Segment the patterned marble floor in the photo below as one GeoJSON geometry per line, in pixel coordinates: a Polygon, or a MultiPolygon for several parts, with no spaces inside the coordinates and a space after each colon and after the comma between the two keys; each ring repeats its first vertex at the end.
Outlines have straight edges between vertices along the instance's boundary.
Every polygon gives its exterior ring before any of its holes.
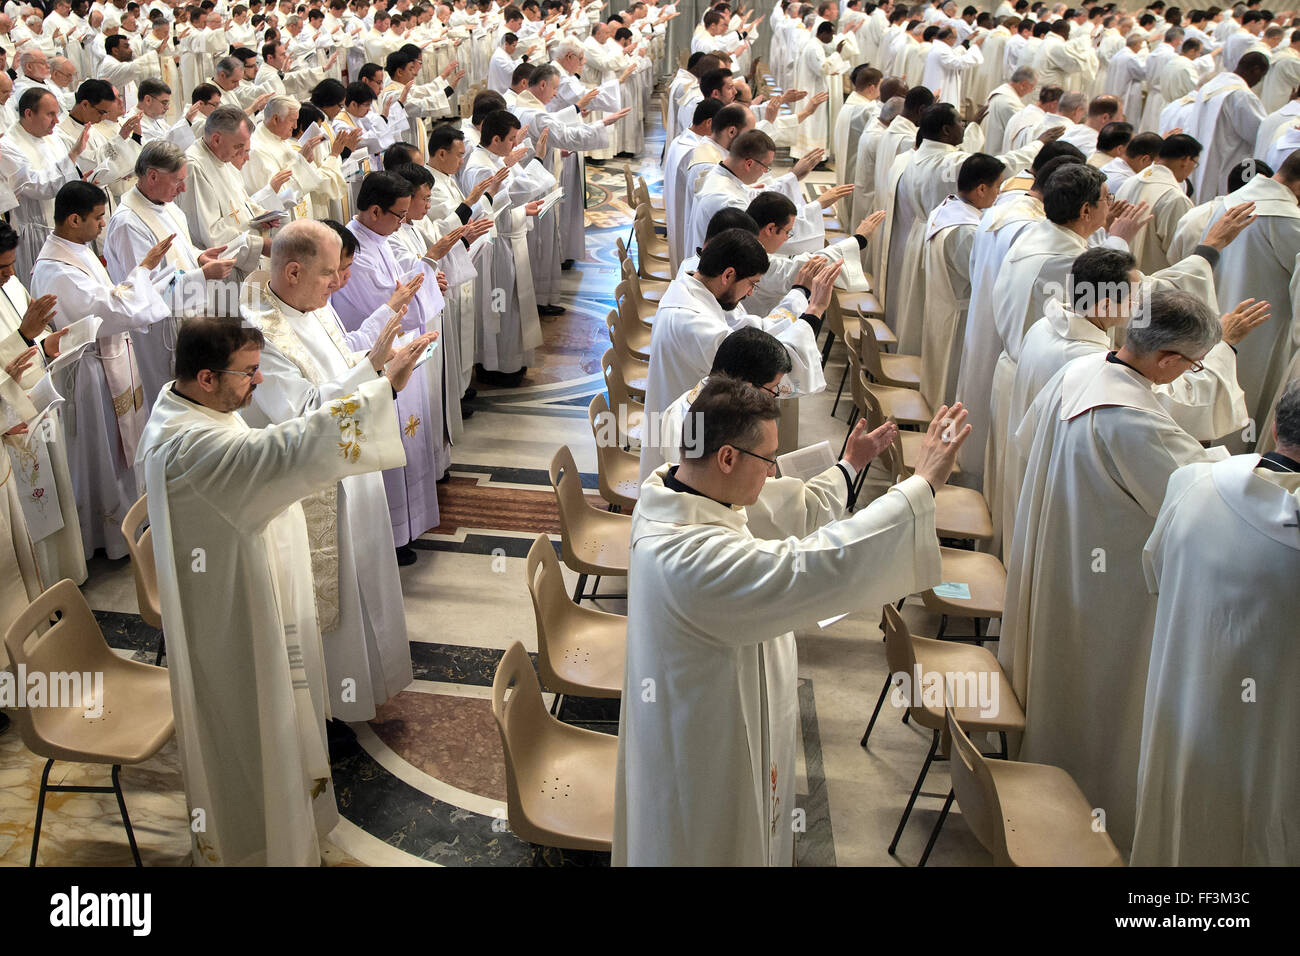
{"type": "MultiPolygon", "coordinates": [[[[632,215],[623,200],[622,160],[588,168],[588,256],[563,276],[565,315],[543,325],[544,344],[523,388],[506,391],[481,388],[464,436],[454,449],[451,482],[440,491],[442,523],[415,542],[420,560],[401,571],[416,680],[367,724],[356,725],[357,746],[334,762],[334,779],[342,820],[325,849],[330,865],[458,865],[537,866],[607,865],[608,855],[543,849],[516,838],[506,823],[503,755],[490,708],[491,679],[502,652],[517,639],[536,652],[535,624],[523,576],[524,556],[538,532],[558,540],[559,524],[545,469],[559,444],[570,445],[590,495],[595,495],[595,455],[585,407],[603,385],[598,364],[608,344],[604,321],[618,276],[615,237],[627,239],[632,215]]],[[[948,788],[942,763],[933,770],[896,859],[884,851],[929,744],[929,733],[900,723],[897,712],[884,712],[867,751],[857,743],[887,670],[875,615],[860,612],[827,627],[798,634],[802,725],[798,804],[806,810],[807,830],[796,842],[800,866],[914,864],[948,788]]],[[[184,799],[174,743],[154,759],[122,771],[123,787],[146,865],[188,865],[184,799]]],[[[42,865],[130,865],[130,857],[112,796],[69,794],[50,797],[41,844],[42,865]]],[[[0,738],[0,864],[26,864],[41,763],[12,731],[0,738]]],[[[139,619],[128,565],[95,560],[86,593],[110,644],[120,653],[151,661],[156,634],[139,619]]],[[[826,439],[838,449],[848,412],[844,402],[833,420],[831,392],[801,402],[802,443],[826,439]]],[[[932,856],[932,865],[986,863],[987,858],[955,812],[932,856]]],[[[616,727],[617,702],[570,700],[563,719],[609,733],[616,727]]],[[[643,157],[633,162],[654,195],[662,188],[657,159],[663,142],[656,115],[643,157]]],[[[57,765],[69,777],[106,778],[105,769],[57,765]]],[[[827,380],[837,384],[845,364],[837,346],[827,368],[827,380]]],[[[829,172],[810,176],[809,196],[834,178],[829,172]]],[[[601,606],[619,612],[623,602],[611,600],[601,606]]]]}

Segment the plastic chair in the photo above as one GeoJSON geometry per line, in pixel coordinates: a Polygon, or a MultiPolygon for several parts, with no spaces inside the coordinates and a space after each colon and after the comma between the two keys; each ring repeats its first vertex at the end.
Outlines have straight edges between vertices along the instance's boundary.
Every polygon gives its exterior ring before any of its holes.
{"type": "MultiPolygon", "coordinates": [[[[986,502],[979,491],[946,483],[935,490],[935,524],[938,537],[942,539],[982,542],[991,540],[994,533],[991,516],[986,502]]],[[[882,452],[879,459],[889,473],[893,483],[899,483],[912,472],[903,465],[902,431],[896,434],[893,444],[882,452]]],[[[923,438],[923,433],[909,433],[923,438]]],[[[859,486],[866,473],[859,476],[859,486]]],[[[853,497],[857,495],[856,487],[853,497]]]]}
{"type": "Polygon", "coordinates": [[[615,350],[610,347],[602,358],[602,368],[607,390],[610,410],[614,412],[618,418],[621,445],[629,451],[639,452],[645,421],[645,404],[633,398],[622,373],[615,350]]]}
{"type": "Polygon", "coordinates": [[[606,320],[607,329],[620,371],[620,375],[631,397],[640,402],[644,402],[649,370],[648,362],[631,351],[627,346],[621,330],[618,310],[609,310],[606,320]]]}
{"type": "Polygon", "coordinates": [[[618,435],[617,419],[610,410],[604,394],[598,392],[589,403],[589,419],[596,445],[598,470],[598,485],[601,496],[611,506],[611,510],[630,513],[634,508],[639,496],[640,481],[639,468],[639,456],[626,450],[619,445],[603,440],[602,436],[612,433],[618,435]]]}
{"type": "MultiPolygon", "coordinates": [[[[629,289],[635,289],[637,298],[657,308],[657,304],[668,287],[670,281],[643,278],[637,273],[635,263],[625,258],[621,261],[622,279],[629,283],[629,289]]],[[[651,321],[647,316],[644,321],[651,321]]]]}
{"type": "Polygon", "coordinates": [[[895,354],[881,352],[874,335],[858,337],[859,355],[864,369],[878,384],[920,390],[921,360],[919,356],[895,354]]]}
{"type": "Polygon", "coordinates": [[[629,564],[631,517],[601,510],[592,506],[584,494],[579,473],[569,448],[562,445],[553,457],[549,470],[550,481],[556,495],[561,529],[561,556],[565,566],[579,575],[573,598],[575,604],[585,598],[595,598],[600,576],[627,576],[629,564]],[[588,575],[598,576],[590,594],[583,593],[588,575]]]}
{"type": "Polygon", "coordinates": [[[950,762],[952,788],[945,804],[945,815],[955,797],[966,822],[981,844],[992,854],[996,866],[1124,866],[1124,861],[1107,833],[1093,830],[1092,805],[1066,770],[1047,765],[1005,761],[987,761],[969,739],[957,711],[949,710],[945,717],[952,755],[950,762]]]}
{"type": "Polygon", "coordinates": [[[142,864],[119,781],[121,765],[139,764],[155,755],[173,735],[174,725],[168,670],[122,658],[110,650],[82,593],[70,579],[64,579],[37,597],[11,624],[5,636],[5,646],[14,668],[51,676],[55,674],[102,674],[102,698],[94,700],[91,689],[83,689],[83,700],[70,706],[22,707],[13,710],[24,743],[33,754],[47,758],[40,784],[29,866],[35,866],[47,792],[114,793],[136,867],[142,864]],[[49,785],[50,772],[56,760],[111,765],[111,787],[49,785]],[[102,708],[101,717],[87,718],[87,710],[102,708]]]}
{"type": "Polygon", "coordinates": [[[492,708],[501,739],[505,760],[509,828],[520,838],[535,844],[568,849],[610,852],[612,843],[617,746],[617,737],[565,724],[547,713],[536,675],[522,643],[515,641],[506,652],[496,670],[492,687],[492,708]]]}
{"type": "Polygon", "coordinates": [[[626,350],[635,358],[648,362],[651,348],[651,326],[641,319],[626,282],[620,282],[615,288],[615,300],[617,324],[626,350]]]}
{"type": "Polygon", "coordinates": [[[942,615],[936,638],[942,638],[950,617],[970,618],[973,624],[976,643],[983,643],[982,621],[1002,618],[1006,585],[1006,570],[1001,561],[993,554],[953,548],[940,547],[943,582],[962,583],[968,586],[971,597],[967,599],[940,596],[932,589],[920,593],[922,602],[929,611],[942,615]]]}
{"type": "Polygon", "coordinates": [[[165,636],[162,632],[162,623],[151,529],[147,529],[140,533],[140,529],[148,520],[147,495],[142,495],[132,506],[124,517],[121,530],[128,548],[136,591],[139,612],[144,622],[160,632],[153,664],[159,665],[165,653],[165,636]]]}
{"type": "Polygon", "coordinates": [[[666,241],[655,234],[648,209],[643,213],[639,207],[634,219],[634,233],[637,245],[637,271],[642,279],[652,279],[667,282],[673,278],[666,241]]]}
{"type": "MultiPolygon", "coordinates": [[[[895,606],[886,605],[883,610],[886,655],[889,671],[861,743],[865,748],[890,687],[901,673],[914,681],[917,674],[960,675],[969,687],[972,682],[978,688],[982,680],[990,702],[996,701],[996,712],[986,715],[979,705],[958,708],[959,716],[967,726],[982,732],[997,732],[1001,738],[1003,759],[1007,750],[1006,733],[1023,733],[1025,715],[1010,683],[994,656],[982,647],[913,637],[895,606]]],[[[920,687],[911,687],[912,695],[907,707],[907,716],[918,725],[933,732],[929,750],[887,851],[893,856],[929,770],[937,754],[942,759],[940,748],[945,719],[945,708],[942,695],[936,703],[926,703],[920,687]]],[[[925,865],[943,822],[942,814],[917,865],[925,865]]]]}

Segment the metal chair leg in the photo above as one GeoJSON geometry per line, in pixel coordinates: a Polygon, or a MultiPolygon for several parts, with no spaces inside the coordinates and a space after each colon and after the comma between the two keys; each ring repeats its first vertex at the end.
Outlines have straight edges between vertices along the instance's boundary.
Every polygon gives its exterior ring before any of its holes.
{"type": "Polygon", "coordinates": [[[46,763],[42,776],[39,790],[38,801],[29,866],[34,868],[37,862],[38,846],[42,823],[44,806],[50,771],[55,761],[51,757],[46,763]]]}
{"type": "Polygon", "coordinates": [[[826,364],[833,344],[835,340],[835,335],[833,331],[828,330],[826,343],[822,351],[821,360],[821,364],[824,369],[826,364]]]}
{"type": "Polygon", "coordinates": [[[884,702],[892,682],[892,675],[886,675],[885,681],[866,729],[864,734],[860,742],[860,747],[866,747],[873,728],[884,702]]]}
{"type": "Polygon", "coordinates": [[[832,407],[831,416],[834,417],[846,383],[849,367],[846,362],[845,368],[840,381],[835,400],[832,407]]]}
{"type": "Polygon", "coordinates": [[[154,665],[159,666],[165,654],[165,634],[160,632],[155,654],[154,665]]]}
{"type": "Polygon", "coordinates": [[[930,748],[912,791],[892,840],[888,848],[888,854],[894,855],[899,841],[927,774],[938,748],[940,736],[938,731],[934,731],[930,748]]]}
{"type": "Polygon", "coordinates": [[[855,405],[848,422],[848,429],[838,457],[843,458],[849,436],[851,435],[853,427],[859,416],[858,410],[855,405]]]}
{"type": "Polygon", "coordinates": [[[112,782],[118,805],[126,831],[129,844],[136,868],[143,866],[136,842],[121,788],[119,778],[121,766],[116,764],[112,768],[112,782]]]}
{"type": "Polygon", "coordinates": [[[577,582],[574,593],[574,603],[577,604],[581,602],[587,578],[587,573],[580,573],[577,582]]]}
{"type": "Polygon", "coordinates": [[[950,790],[938,819],[932,831],[924,851],[918,863],[918,867],[924,867],[942,829],[955,798],[955,792],[950,790]]]}

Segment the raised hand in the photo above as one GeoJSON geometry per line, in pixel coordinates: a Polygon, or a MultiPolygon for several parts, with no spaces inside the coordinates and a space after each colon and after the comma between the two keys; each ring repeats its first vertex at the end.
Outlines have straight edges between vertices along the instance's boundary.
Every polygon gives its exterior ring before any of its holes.
{"type": "Polygon", "coordinates": [[[867,432],[867,419],[861,417],[850,435],[845,451],[844,458],[860,473],[880,454],[892,445],[899,430],[897,423],[888,421],[874,430],[867,432]]]}
{"type": "Polygon", "coordinates": [[[1131,205],[1116,217],[1108,229],[1109,235],[1131,241],[1152,218],[1149,205],[1144,201],[1135,205],[1131,205]]]}
{"type": "Polygon", "coordinates": [[[806,289],[811,289],[814,279],[819,271],[829,260],[822,256],[812,256],[802,264],[795,277],[792,286],[799,286],[806,289]]]}
{"type": "Polygon", "coordinates": [[[477,219],[470,220],[464,227],[464,232],[461,238],[471,244],[491,229],[493,224],[492,218],[484,216],[477,219]]]}
{"type": "Polygon", "coordinates": [[[825,155],[825,150],[819,147],[805,154],[802,158],[795,163],[793,170],[796,179],[801,179],[805,176],[822,161],[825,155]]]}
{"type": "Polygon", "coordinates": [[[842,185],[835,186],[822,192],[818,198],[818,200],[823,209],[829,209],[835,202],[852,194],[856,186],[850,182],[842,185]]]}
{"type": "Polygon", "coordinates": [[[959,401],[950,406],[942,405],[933,418],[921,443],[914,473],[926,479],[935,490],[946,482],[954,467],[958,451],[972,428],[966,421],[968,412],[959,401]]]}
{"type": "Polygon", "coordinates": [[[397,284],[394,292],[387,302],[387,306],[395,312],[404,311],[407,306],[422,285],[425,277],[423,271],[409,280],[397,284]]]}
{"type": "Polygon", "coordinates": [[[436,261],[441,260],[462,237],[465,231],[465,226],[461,225],[449,231],[433,244],[429,245],[426,251],[427,257],[436,261]]]}
{"type": "Polygon", "coordinates": [[[1205,245],[1221,250],[1255,220],[1254,212],[1255,206],[1253,202],[1245,202],[1229,208],[1209,229],[1203,241],[1205,245]]]}
{"type": "Polygon", "coordinates": [[[1271,304],[1266,300],[1259,300],[1248,298],[1239,303],[1232,311],[1221,316],[1222,336],[1224,341],[1235,348],[1250,331],[1267,321],[1271,313],[1271,304]]]}
{"type": "Polygon", "coordinates": [[[617,112],[607,115],[603,120],[603,124],[608,127],[613,125],[631,112],[630,107],[625,107],[617,112]]]}
{"type": "Polygon", "coordinates": [[[426,350],[438,337],[438,332],[428,332],[398,349],[386,366],[385,373],[394,389],[401,392],[410,379],[416,363],[426,350]]]}
{"type": "Polygon", "coordinates": [[[881,210],[866,216],[859,224],[854,233],[865,238],[869,238],[876,232],[883,222],[886,215],[885,211],[881,210]]]}
{"type": "Polygon", "coordinates": [[[153,246],[143,258],[140,263],[147,271],[152,271],[164,258],[175,238],[175,234],[171,234],[153,246]]]}
{"type": "Polygon", "coordinates": [[[834,292],[834,283],[843,268],[844,264],[842,259],[834,262],[825,264],[815,277],[812,284],[809,306],[809,311],[819,315],[823,315],[834,292]]]}
{"type": "Polygon", "coordinates": [[[46,294],[30,301],[19,327],[21,334],[27,339],[34,339],[43,332],[47,331],[49,323],[54,314],[57,300],[54,294],[46,294]]]}
{"type": "Polygon", "coordinates": [[[271,178],[270,183],[273,191],[278,193],[281,188],[288,182],[291,177],[292,173],[289,168],[279,169],[271,178]]]}
{"type": "Polygon", "coordinates": [[[25,349],[5,366],[5,372],[15,381],[19,381],[24,373],[32,366],[36,359],[37,347],[32,346],[25,349]]]}

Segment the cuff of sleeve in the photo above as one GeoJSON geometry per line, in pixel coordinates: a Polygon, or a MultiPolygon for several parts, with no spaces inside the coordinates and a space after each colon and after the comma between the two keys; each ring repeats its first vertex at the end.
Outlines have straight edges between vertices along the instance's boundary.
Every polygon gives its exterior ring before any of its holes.
{"type": "Polygon", "coordinates": [[[793,285],[791,291],[799,291],[803,293],[806,298],[811,299],[811,290],[803,285],[793,285]]]}
{"type": "Polygon", "coordinates": [[[863,250],[867,248],[868,242],[867,238],[855,233],[852,237],[857,240],[859,250],[863,250]]]}
{"type": "Polygon", "coordinates": [[[472,209],[467,203],[461,202],[455,211],[462,224],[463,225],[467,223],[472,213],[472,209]]]}
{"type": "Polygon", "coordinates": [[[1213,269],[1217,265],[1220,258],[1220,252],[1209,245],[1199,244],[1193,249],[1193,254],[1198,255],[1205,259],[1213,269]]]}
{"type": "Polygon", "coordinates": [[[841,458],[837,464],[845,476],[850,494],[852,491],[853,485],[857,478],[858,474],[857,470],[847,459],[841,458]]]}

